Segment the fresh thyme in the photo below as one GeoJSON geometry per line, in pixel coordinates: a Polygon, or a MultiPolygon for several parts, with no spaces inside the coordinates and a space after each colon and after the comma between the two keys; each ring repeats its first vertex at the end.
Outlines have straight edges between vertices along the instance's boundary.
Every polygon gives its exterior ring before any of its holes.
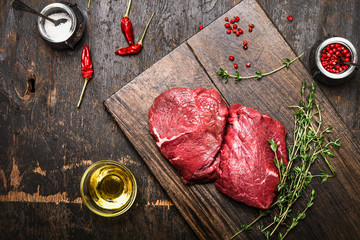
{"type": "MultiPolygon", "coordinates": [[[[326,144],[325,135],[332,132],[332,127],[328,126],[323,131],[322,122],[321,109],[319,105],[315,100],[315,85],[312,83],[309,95],[305,97],[306,84],[304,80],[301,90],[301,100],[298,106],[291,106],[291,108],[295,108],[293,137],[294,141],[293,145],[288,148],[288,165],[284,164],[276,155],[277,145],[271,138],[269,141],[270,147],[275,154],[274,162],[279,172],[279,180],[277,189],[278,193],[278,199],[271,205],[269,209],[276,207],[277,209],[274,213],[272,222],[266,226],[261,225],[259,228],[266,238],[268,239],[277,233],[280,240],[284,239],[291,230],[296,227],[299,221],[306,217],[306,212],[313,204],[315,197],[315,190],[311,190],[306,206],[303,210],[293,214],[293,205],[302,195],[311,182],[314,177],[320,178],[323,184],[329,178],[335,176],[335,170],[331,165],[328,159],[334,157],[334,153],[330,150],[330,146],[338,149],[341,145],[338,139],[333,142],[329,137],[326,144]],[[311,175],[310,168],[315,161],[320,158],[323,159],[330,171],[321,170],[319,174],[315,175],[311,175]],[[282,228],[286,229],[282,234],[282,228]]],[[[242,230],[235,234],[231,239],[240,233],[251,228],[252,225],[264,216],[261,211],[259,217],[254,220],[251,224],[247,225],[241,226],[242,230]]]]}
{"type": "Polygon", "coordinates": [[[295,61],[299,59],[304,53],[303,53],[299,55],[299,56],[292,60],[288,59],[287,57],[282,66],[269,72],[265,73],[263,73],[259,70],[254,73],[257,75],[247,76],[241,76],[239,71],[236,71],[236,75],[233,75],[229,74],[229,71],[225,70],[222,68],[220,68],[220,70],[221,71],[217,72],[217,75],[223,78],[225,78],[225,83],[227,83],[229,78],[234,78],[235,81],[238,81],[242,79],[249,79],[253,78],[260,79],[265,76],[272,74],[284,68],[289,69],[290,65],[295,61]]]}
{"type": "Polygon", "coordinates": [[[229,239],[231,239],[235,238],[237,235],[244,231],[249,232],[253,229],[252,228],[251,226],[256,223],[259,219],[269,214],[270,212],[270,210],[264,210],[266,211],[261,210],[259,216],[251,223],[247,225],[241,225],[242,230],[241,230],[234,235],[229,239]]]}

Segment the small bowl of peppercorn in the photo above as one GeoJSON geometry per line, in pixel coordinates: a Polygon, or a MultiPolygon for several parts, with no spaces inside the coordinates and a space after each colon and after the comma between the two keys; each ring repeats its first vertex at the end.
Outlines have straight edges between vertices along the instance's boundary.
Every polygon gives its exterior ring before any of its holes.
{"type": "Polygon", "coordinates": [[[331,37],[316,43],[311,51],[310,56],[310,62],[311,72],[314,78],[320,82],[329,85],[339,85],[344,83],[351,79],[354,76],[356,68],[355,66],[348,64],[345,62],[357,63],[358,57],[356,49],[352,43],[348,40],[344,38],[340,37],[331,37]]]}

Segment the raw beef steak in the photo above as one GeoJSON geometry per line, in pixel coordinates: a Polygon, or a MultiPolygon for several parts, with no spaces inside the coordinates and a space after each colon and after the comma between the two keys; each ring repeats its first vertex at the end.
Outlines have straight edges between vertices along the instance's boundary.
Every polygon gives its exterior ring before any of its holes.
{"type": "Polygon", "coordinates": [[[181,176],[184,183],[201,183],[210,181],[215,179],[219,162],[215,160],[215,156],[219,151],[222,143],[228,109],[218,92],[213,89],[208,90],[204,88],[195,89],[177,88],[173,88],[161,94],[154,100],[153,104],[149,110],[149,124],[151,133],[154,137],[157,145],[161,152],[172,164],[181,176]]]}
{"type": "Polygon", "coordinates": [[[277,155],[280,159],[282,154],[283,163],[287,164],[286,141],[285,143],[286,133],[286,129],[280,122],[271,118],[267,115],[263,115],[254,109],[242,106],[239,104],[234,104],[229,109],[229,116],[223,143],[219,156],[220,160],[220,165],[218,169],[219,178],[215,182],[216,188],[221,192],[237,201],[243,202],[248,205],[263,209],[268,209],[274,198],[279,178],[277,168],[274,163],[274,154],[269,145],[269,140],[273,139],[278,146],[277,155]]]}

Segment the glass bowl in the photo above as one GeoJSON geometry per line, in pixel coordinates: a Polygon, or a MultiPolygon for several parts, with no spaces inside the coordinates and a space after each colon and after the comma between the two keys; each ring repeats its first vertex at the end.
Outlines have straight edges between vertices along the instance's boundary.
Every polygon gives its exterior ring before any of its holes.
{"type": "Polygon", "coordinates": [[[137,193],[137,184],[135,178],[130,170],[125,166],[117,161],[109,160],[102,160],[91,165],[85,172],[82,177],[80,184],[80,190],[82,199],[86,206],[93,212],[104,217],[113,217],[118,216],[126,212],[133,204],[137,193]]]}

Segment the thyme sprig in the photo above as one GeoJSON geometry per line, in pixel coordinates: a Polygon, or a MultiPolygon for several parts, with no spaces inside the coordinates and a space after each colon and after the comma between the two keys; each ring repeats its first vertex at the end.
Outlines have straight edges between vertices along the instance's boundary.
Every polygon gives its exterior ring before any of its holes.
{"type": "Polygon", "coordinates": [[[233,75],[229,74],[229,71],[225,70],[222,68],[220,68],[220,70],[221,71],[217,72],[217,75],[223,78],[225,78],[225,83],[227,83],[229,78],[234,78],[235,81],[238,81],[242,79],[249,79],[253,78],[260,79],[265,76],[272,74],[284,68],[289,69],[290,65],[295,61],[299,59],[304,53],[304,52],[301,54],[292,60],[291,60],[287,58],[286,59],[283,63],[282,66],[271,71],[266,73],[263,73],[259,70],[254,73],[257,75],[246,76],[242,77],[239,71],[236,71],[236,75],[233,75]]]}
{"type": "MultiPolygon", "coordinates": [[[[274,154],[274,162],[279,172],[279,180],[277,189],[278,193],[278,199],[271,205],[269,209],[276,207],[272,222],[266,226],[261,225],[259,228],[267,239],[271,237],[277,232],[279,239],[284,239],[291,230],[297,226],[298,222],[306,217],[306,212],[313,204],[315,197],[315,190],[312,190],[306,205],[303,211],[293,214],[293,207],[295,203],[302,195],[311,182],[313,178],[320,178],[322,183],[326,182],[327,180],[335,175],[336,171],[331,165],[328,159],[334,157],[334,154],[330,148],[331,147],[338,149],[341,145],[338,139],[334,141],[329,138],[326,140],[325,136],[333,131],[331,125],[324,129],[322,125],[323,123],[320,106],[315,100],[315,84],[311,85],[309,95],[305,97],[306,84],[304,80],[301,90],[301,100],[298,106],[289,106],[296,109],[294,116],[293,143],[288,149],[288,165],[284,164],[281,159],[279,160],[276,153],[277,149],[277,144],[271,138],[269,141],[270,147],[274,154]],[[331,172],[329,173],[325,170],[321,170],[319,174],[312,175],[310,169],[313,163],[321,157],[331,172]],[[283,234],[281,228],[286,228],[283,234]]],[[[252,225],[261,218],[257,217],[251,224],[252,225]]],[[[234,237],[239,233],[245,230],[242,226],[242,230],[233,236],[234,237]]]]}
{"type": "Polygon", "coordinates": [[[235,238],[237,235],[244,231],[249,232],[252,230],[252,225],[256,223],[259,219],[269,214],[270,212],[270,210],[261,210],[259,215],[254,221],[247,225],[241,225],[242,230],[241,230],[235,234],[229,239],[231,239],[235,238]]]}
{"type": "Polygon", "coordinates": [[[302,212],[299,211],[297,212],[297,216],[292,218],[292,220],[291,224],[287,229],[285,233],[286,234],[279,233],[279,235],[278,235],[280,240],[284,239],[287,234],[298,224],[298,221],[304,219],[306,216],[306,212],[313,204],[313,202],[315,198],[315,192],[314,188],[311,192],[309,201],[308,202],[305,208],[302,212]]]}

